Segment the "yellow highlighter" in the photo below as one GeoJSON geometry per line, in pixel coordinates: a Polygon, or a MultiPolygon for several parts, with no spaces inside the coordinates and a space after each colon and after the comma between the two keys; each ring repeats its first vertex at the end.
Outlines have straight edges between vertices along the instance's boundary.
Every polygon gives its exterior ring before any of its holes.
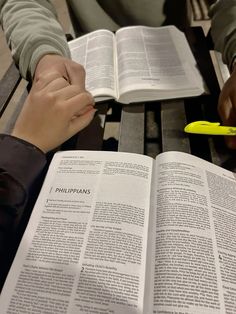
{"type": "Polygon", "coordinates": [[[200,134],[211,135],[221,135],[232,136],[236,136],[236,127],[227,126],[223,126],[218,122],[198,121],[194,121],[196,122],[189,123],[184,129],[185,132],[188,133],[200,134]]]}

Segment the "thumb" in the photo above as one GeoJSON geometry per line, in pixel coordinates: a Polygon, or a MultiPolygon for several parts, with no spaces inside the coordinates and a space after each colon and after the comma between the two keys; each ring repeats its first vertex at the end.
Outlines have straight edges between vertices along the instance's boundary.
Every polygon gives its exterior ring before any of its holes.
{"type": "Polygon", "coordinates": [[[230,122],[232,114],[232,104],[230,99],[228,95],[227,96],[223,95],[220,95],[219,100],[218,107],[218,111],[222,121],[224,125],[230,125],[230,122]]]}
{"type": "Polygon", "coordinates": [[[77,91],[84,91],[85,89],[85,70],[83,66],[74,62],[70,60],[65,64],[66,71],[68,76],[69,82],[71,85],[75,85],[79,87],[79,90],[77,91]]]}
{"type": "Polygon", "coordinates": [[[70,136],[72,136],[86,127],[90,124],[94,117],[95,113],[97,110],[93,108],[84,114],[80,116],[73,118],[70,123],[70,136]]]}
{"type": "MultiPolygon", "coordinates": [[[[225,97],[220,97],[219,102],[219,106],[218,108],[219,114],[223,123],[223,125],[230,126],[236,126],[236,113],[235,109],[234,104],[229,96],[225,97]]],[[[225,142],[228,148],[232,149],[236,149],[236,136],[225,136],[225,142]]]]}

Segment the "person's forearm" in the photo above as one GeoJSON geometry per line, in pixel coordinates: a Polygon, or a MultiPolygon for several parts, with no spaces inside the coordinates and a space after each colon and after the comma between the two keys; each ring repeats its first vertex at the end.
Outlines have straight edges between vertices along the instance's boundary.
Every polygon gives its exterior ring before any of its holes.
{"type": "Polygon", "coordinates": [[[34,146],[21,140],[8,135],[0,134],[0,270],[0,290],[10,265],[11,259],[14,254],[19,235],[21,235],[19,226],[23,216],[26,212],[28,201],[32,191],[30,187],[34,186],[34,182],[38,181],[46,163],[46,158],[44,154],[34,146]]]}
{"type": "Polygon", "coordinates": [[[215,50],[220,51],[223,57],[223,61],[231,68],[232,62],[236,55],[236,0],[221,0],[211,7],[209,14],[211,18],[211,34],[213,39],[214,45],[215,50]]]}
{"type": "Polygon", "coordinates": [[[50,54],[58,54],[63,56],[70,57],[70,53],[63,30],[56,17],[55,10],[48,0],[43,0],[32,1],[24,0],[0,0],[0,19],[9,46],[12,51],[13,57],[23,77],[28,79],[32,79],[37,63],[43,55],[50,54]]]}
{"type": "Polygon", "coordinates": [[[8,204],[12,207],[16,207],[23,204],[27,200],[28,194],[34,182],[38,177],[40,175],[46,164],[46,155],[35,146],[25,141],[10,135],[0,134],[0,165],[1,191],[0,189],[1,197],[1,204],[8,204]],[[7,182],[6,186],[2,186],[3,182],[7,182]],[[11,191],[11,187],[13,187],[13,192],[11,191]],[[6,177],[6,181],[2,180],[6,177]],[[7,184],[10,182],[12,184],[7,184]]]}
{"type": "MultiPolygon", "coordinates": [[[[9,135],[0,134],[0,257],[0,264],[2,268],[3,256],[5,254],[10,241],[9,237],[13,236],[18,228],[18,226],[27,204],[32,191],[32,189],[42,173],[46,163],[46,156],[37,147],[19,139],[9,135]]],[[[1,284],[1,278],[2,272],[0,275],[0,286],[1,284]]]]}

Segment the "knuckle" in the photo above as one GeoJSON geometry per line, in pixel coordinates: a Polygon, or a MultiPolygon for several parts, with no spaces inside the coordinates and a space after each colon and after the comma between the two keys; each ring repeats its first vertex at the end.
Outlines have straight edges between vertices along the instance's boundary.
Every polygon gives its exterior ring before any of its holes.
{"type": "Polygon", "coordinates": [[[85,67],[84,69],[83,65],[73,62],[73,69],[81,75],[85,76],[85,67]]]}
{"type": "Polygon", "coordinates": [[[86,104],[89,104],[94,105],[94,100],[92,96],[89,92],[85,91],[81,93],[80,96],[86,104]]]}
{"type": "Polygon", "coordinates": [[[51,103],[55,102],[56,101],[56,97],[54,93],[52,92],[48,92],[45,94],[42,93],[42,97],[45,98],[45,101],[51,103]]]}

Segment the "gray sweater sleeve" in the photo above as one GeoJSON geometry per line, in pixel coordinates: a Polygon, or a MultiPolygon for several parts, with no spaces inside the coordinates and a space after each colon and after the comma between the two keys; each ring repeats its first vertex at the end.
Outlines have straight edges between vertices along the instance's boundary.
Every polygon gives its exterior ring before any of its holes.
{"type": "Polygon", "coordinates": [[[231,67],[233,60],[236,56],[236,0],[219,0],[212,7],[209,13],[212,20],[211,29],[211,33],[216,50],[221,52],[223,57],[223,61],[231,67]]]}
{"type": "Polygon", "coordinates": [[[29,1],[31,0],[0,0],[0,19],[7,41],[12,53],[14,60],[18,66],[21,74],[25,79],[32,79],[37,63],[44,54],[58,54],[66,57],[70,57],[70,53],[63,30],[57,19],[55,10],[49,1],[45,0],[29,1]]]}

